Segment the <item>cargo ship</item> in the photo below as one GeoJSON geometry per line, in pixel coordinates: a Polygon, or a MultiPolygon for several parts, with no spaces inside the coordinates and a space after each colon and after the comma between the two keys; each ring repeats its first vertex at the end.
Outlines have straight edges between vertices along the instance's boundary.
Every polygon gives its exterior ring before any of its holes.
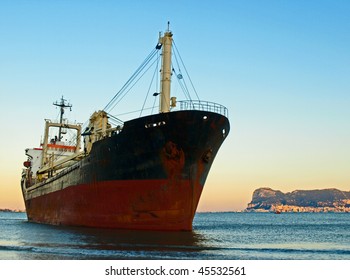
{"type": "MultiPolygon", "coordinates": [[[[174,70],[172,66],[173,35],[169,28],[159,36],[159,40],[153,51],[160,52],[161,63],[159,92],[153,94],[159,101],[159,109],[157,113],[122,121],[102,109],[93,113],[85,127],[81,124],[71,123],[64,118],[65,110],[72,107],[63,97],[53,104],[60,108],[60,119],[56,121],[46,119],[44,135],[39,147],[25,150],[27,158],[22,173],[21,184],[28,220],[32,222],[56,225],[140,230],[192,231],[192,223],[208,174],[218,150],[229,133],[230,127],[227,108],[216,103],[192,99],[180,101],[170,95],[171,80],[174,70]],[[63,141],[66,134],[71,135],[71,139],[63,141]],[[120,121],[116,126],[113,120],[120,121]]],[[[178,73],[177,78],[182,79],[182,75],[178,73]]]]}

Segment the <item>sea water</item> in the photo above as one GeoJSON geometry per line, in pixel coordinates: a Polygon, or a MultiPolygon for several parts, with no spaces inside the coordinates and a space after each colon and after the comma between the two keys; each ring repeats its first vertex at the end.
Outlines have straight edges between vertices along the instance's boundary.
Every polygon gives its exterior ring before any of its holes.
{"type": "Polygon", "coordinates": [[[25,213],[14,213],[0,212],[0,260],[77,259],[101,260],[116,259],[138,259],[151,260],[155,259],[234,260],[297,260],[350,260],[350,213],[283,213],[279,215],[272,213],[197,213],[194,220],[192,232],[134,231],[55,226],[45,225],[28,222],[25,213]]]}

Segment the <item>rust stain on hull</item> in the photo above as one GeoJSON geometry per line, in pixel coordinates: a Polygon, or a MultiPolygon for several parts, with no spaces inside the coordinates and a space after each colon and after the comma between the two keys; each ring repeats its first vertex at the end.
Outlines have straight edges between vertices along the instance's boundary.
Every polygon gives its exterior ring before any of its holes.
{"type": "MultiPolygon", "coordinates": [[[[92,227],[131,229],[160,230],[172,230],[187,231],[192,230],[192,222],[194,214],[192,207],[192,198],[190,184],[188,181],[183,181],[164,190],[163,186],[167,182],[160,180],[151,180],[147,181],[136,181],[102,182],[92,185],[82,185],[69,187],[62,191],[52,193],[32,199],[26,202],[28,219],[40,223],[45,223],[57,225],[70,225],[92,227]]],[[[202,185],[196,187],[202,190],[202,185]]]]}

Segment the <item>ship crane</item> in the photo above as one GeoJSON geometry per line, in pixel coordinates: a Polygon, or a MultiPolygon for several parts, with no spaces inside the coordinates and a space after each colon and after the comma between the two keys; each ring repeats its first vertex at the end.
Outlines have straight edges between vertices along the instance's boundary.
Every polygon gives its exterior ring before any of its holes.
{"type": "Polygon", "coordinates": [[[63,115],[66,107],[71,109],[72,105],[66,102],[62,95],[60,102],[55,102],[52,104],[60,108],[60,118],[59,122],[51,122],[50,120],[46,120],[45,124],[44,141],[42,147],[41,167],[38,171],[38,174],[48,173],[48,176],[52,175],[53,171],[71,165],[70,161],[74,160],[80,157],[82,153],[81,153],[80,149],[81,125],[75,124],[64,123],[63,115]],[[75,145],[71,145],[67,143],[61,142],[63,136],[61,135],[65,133],[64,129],[76,130],[76,134],[75,145]],[[50,128],[58,128],[58,137],[53,140],[49,139],[49,134],[50,128]]]}

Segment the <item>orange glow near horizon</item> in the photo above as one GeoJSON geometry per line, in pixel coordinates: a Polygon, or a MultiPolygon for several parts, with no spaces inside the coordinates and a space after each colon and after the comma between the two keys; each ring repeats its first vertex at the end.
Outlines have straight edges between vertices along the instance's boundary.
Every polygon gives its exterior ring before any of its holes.
{"type": "Polygon", "coordinates": [[[3,178],[2,186],[0,188],[0,209],[22,210],[25,210],[24,202],[22,196],[20,185],[20,181],[19,178],[10,178],[7,177],[3,178]]]}
{"type": "MultiPolygon", "coordinates": [[[[348,18],[349,0],[336,4],[326,1],[303,1],[302,7],[298,1],[256,1],[253,9],[250,1],[223,1],[212,10],[210,21],[202,21],[203,15],[208,14],[208,6],[189,1],[185,11],[175,2],[171,4],[158,1],[138,1],[140,13],[137,22],[132,15],[136,12],[128,1],[90,1],[91,5],[81,5],[80,1],[39,1],[32,1],[24,8],[8,0],[1,4],[0,85],[0,118],[2,122],[0,142],[0,208],[24,209],[20,185],[22,163],[26,160],[24,149],[39,147],[45,118],[54,119],[60,113],[51,105],[62,93],[73,106],[72,112],[66,109],[65,116],[68,120],[84,123],[94,111],[101,110],[130,77],[144,57],[158,43],[158,34],[170,16],[175,40],[190,75],[198,98],[224,105],[229,112],[230,132],[216,156],[210,171],[197,209],[201,212],[213,211],[239,211],[246,208],[256,188],[266,187],[285,192],[300,190],[335,188],[350,192],[350,82],[350,41],[347,35],[350,25],[348,18]],[[109,11],[121,11],[117,17],[109,11]],[[150,11],[158,16],[148,17],[150,11]],[[130,36],[133,30],[137,36],[130,36]]],[[[152,76],[153,70],[149,71],[143,78],[121,103],[108,113],[126,121],[133,116],[138,117],[141,107],[144,114],[158,102],[150,95],[160,89],[152,76]]],[[[194,91],[189,96],[176,81],[175,74],[172,95],[180,100],[195,99],[194,91]]]]}

